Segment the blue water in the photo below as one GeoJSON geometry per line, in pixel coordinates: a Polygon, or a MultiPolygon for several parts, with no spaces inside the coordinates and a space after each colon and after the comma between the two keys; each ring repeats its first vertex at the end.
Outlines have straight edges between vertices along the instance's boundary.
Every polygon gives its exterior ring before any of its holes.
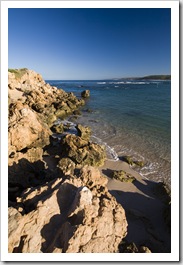
{"type": "Polygon", "coordinates": [[[97,141],[106,145],[108,152],[108,158],[114,160],[125,155],[131,155],[135,159],[144,160],[145,166],[141,169],[136,169],[143,177],[156,181],[165,181],[170,187],[171,181],[171,81],[141,81],[125,80],[121,81],[115,80],[109,80],[107,81],[46,81],[52,85],[63,89],[67,92],[73,92],[76,96],[80,97],[82,91],[86,89],[90,89],[90,98],[86,101],[86,105],[84,106],[82,115],[77,122],[91,127],[93,135],[93,140],[97,141]],[[93,112],[86,112],[88,108],[93,112]]]}

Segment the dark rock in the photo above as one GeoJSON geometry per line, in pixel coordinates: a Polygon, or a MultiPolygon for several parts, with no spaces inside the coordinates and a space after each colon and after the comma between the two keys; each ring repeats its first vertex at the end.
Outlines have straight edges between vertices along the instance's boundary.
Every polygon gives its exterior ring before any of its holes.
{"type": "Polygon", "coordinates": [[[64,129],[64,125],[61,123],[60,124],[54,125],[51,127],[51,130],[56,133],[60,133],[59,134],[63,133],[64,129]]]}
{"type": "Polygon", "coordinates": [[[85,127],[79,124],[76,126],[76,128],[78,131],[78,136],[79,136],[83,139],[89,141],[91,134],[91,129],[89,127],[85,127]]]}
{"type": "Polygon", "coordinates": [[[112,178],[114,178],[121,181],[122,182],[132,182],[136,180],[135,177],[134,177],[130,174],[122,170],[118,170],[120,171],[113,171],[112,178]]]}
{"type": "Polygon", "coordinates": [[[90,91],[89,90],[85,90],[81,92],[81,97],[86,98],[90,97],[90,91]]]}
{"type": "Polygon", "coordinates": [[[122,159],[124,161],[130,165],[133,165],[134,163],[131,157],[129,156],[123,156],[122,159]]]}
{"type": "Polygon", "coordinates": [[[134,164],[140,167],[143,167],[144,166],[144,162],[142,161],[133,161],[134,164]]]}
{"type": "Polygon", "coordinates": [[[126,241],[122,241],[122,242],[119,246],[119,252],[122,253],[151,253],[150,249],[148,247],[144,246],[137,247],[137,246],[134,242],[130,242],[130,243],[126,241]]]}
{"type": "Polygon", "coordinates": [[[59,168],[64,175],[72,175],[74,174],[75,164],[70,158],[64,158],[60,159],[60,160],[57,166],[58,168],[59,166],[59,168]]]}
{"type": "Polygon", "coordinates": [[[74,135],[68,134],[61,139],[62,154],[64,157],[68,157],[73,160],[76,164],[85,165],[98,166],[103,165],[106,157],[104,148],[101,146],[97,144],[91,143],[89,141],[85,140],[78,136],[74,135]]]}

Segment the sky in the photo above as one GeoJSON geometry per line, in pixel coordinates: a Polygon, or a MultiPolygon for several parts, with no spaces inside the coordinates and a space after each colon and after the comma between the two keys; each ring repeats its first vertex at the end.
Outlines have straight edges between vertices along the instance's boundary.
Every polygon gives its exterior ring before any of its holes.
{"type": "Polygon", "coordinates": [[[42,75],[44,79],[49,80],[57,79],[60,80],[84,80],[105,79],[127,77],[139,77],[153,74],[171,74],[171,9],[165,8],[8,8],[8,68],[28,68],[34,70],[42,75]]]}

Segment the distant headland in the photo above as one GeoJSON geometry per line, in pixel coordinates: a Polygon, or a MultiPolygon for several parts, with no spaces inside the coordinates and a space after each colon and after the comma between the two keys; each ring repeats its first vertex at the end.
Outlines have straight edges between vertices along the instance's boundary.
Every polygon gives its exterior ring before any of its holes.
{"type": "Polygon", "coordinates": [[[119,78],[118,80],[130,79],[133,80],[171,80],[171,75],[147,75],[149,76],[139,77],[133,77],[119,78]]]}

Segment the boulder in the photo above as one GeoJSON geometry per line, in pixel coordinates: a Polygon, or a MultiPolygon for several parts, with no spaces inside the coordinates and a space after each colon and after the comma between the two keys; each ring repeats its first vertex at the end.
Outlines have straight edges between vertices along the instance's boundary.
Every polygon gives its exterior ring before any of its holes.
{"type": "Polygon", "coordinates": [[[84,165],[99,166],[103,165],[106,157],[105,151],[104,147],[103,147],[99,145],[85,140],[78,136],[70,134],[64,136],[61,140],[62,156],[67,157],[68,157],[72,160],[77,164],[84,165]]]}
{"type": "Polygon", "coordinates": [[[124,161],[130,165],[135,166],[135,165],[141,167],[145,166],[144,165],[144,161],[138,160],[133,160],[131,156],[123,156],[122,159],[124,161]]]}
{"type": "MultiPolygon", "coordinates": [[[[40,146],[42,147],[48,144],[49,144],[49,137],[51,134],[51,132],[48,126],[44,123],[42,121],[36,113],[27,106],[23,106],[22,104],[12,104],[9,109],[9,127],[8,131],[9,143],[10,145],[15,146],[14,147],[16,151],[20,151],[25,148],[37,147],[40,146]]],[[[9,150],[13,149],[10,146],[9,150]]]]}
{"type": "Polygon", "coordinates": [[[19,214],[19,210],[9,207],[9,240],[8,251],[11,253],[39,253],[41,252],[48,253],[111,253],[118,252],[118,246],[121,241],[127,235],[127,223],[124,209],[108,191],[105,187],[105,191],[99,192],[102,186],[100,184],[100,172],[93,168],[85,166],[81,173],[83,181],[79,178],[71,177],[65,180],[59,179],[54,180],[44,185],[34,188],[30,188],[23,192],[18,199],[19,208],[23,209],[23,215],[19,214]],[[94,183],[96,174],[98,180],[94,183]],[[89,179],[94,184],[89,184],[89,179]]]}
{"type": "Polygon", "coordinates": [[[64,175],[72,175],[70,176],[74,175],[75,163],[69,158],[62,158],[58,163],[57,167],[59,168],[64,175]]]}
{"type": "Polygon", "coordinates": [[[53,132],[58,133],[60,134],[64,132],[64,124],[62,123],[58,124],[54,124],[51,128],[51,129],[53,132]]]}
{"type": "Polygon", "coordinates": [[[90,91],[89,90],[85,90],[81,92],[81,96],[82,98],[86,98],[90,97],[90,91]]]}
{"type": "Polygon", "coordinates": [[[130,174],[123,170],[118,170],[120,171],[113,171],[112,176],[112,178],[114,178],[121,181],[122,182],[132,182],[136,180],[135,177],[134,177],[130,174]]]}
{"type": "Polygon", "coordinates": [[[79,136],[83,139],[89,141],[90,139],[91,133],[91,129],[89,127],[80,125],[79,123],[76,127],[76,128],[78,132],[78,136],[79,136]]]}
{"type": "Polygon", "coordinates": [[[123,156],[122,159],[124,161],[130,165],[133,165],[134,163],[133,159],[129,156],[123,156]]]}

